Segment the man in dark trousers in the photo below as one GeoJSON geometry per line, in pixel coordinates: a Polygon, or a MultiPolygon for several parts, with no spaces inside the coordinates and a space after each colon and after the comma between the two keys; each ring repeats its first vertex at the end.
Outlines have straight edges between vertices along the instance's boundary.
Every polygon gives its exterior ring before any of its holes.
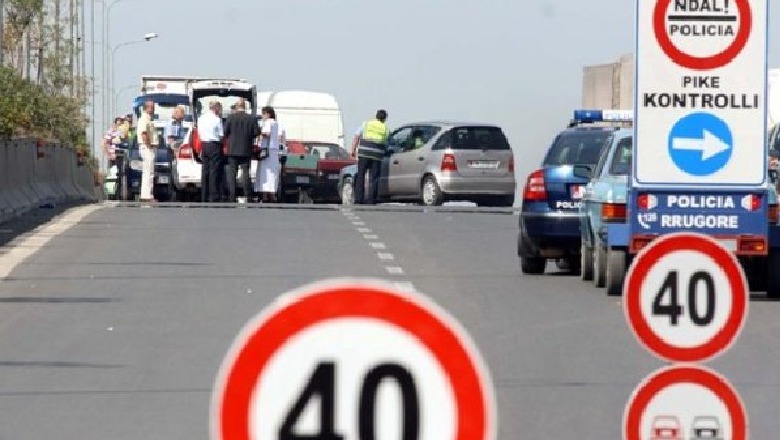
{"type": "Polygon", "coordinates": [[[222,153],[223,125],[220,117],[221,111],[221,104],[216,101],[210,103],[208,111],[204,112],[197,122],[198,133],[202,146],[201,156],[202,162],[202,174],[201,178],[202,192],[202,202],[207,203],[213,203],[218,201],[219,197],[219,189],[218,182],[220,173],[219,169],[222,163],[222,153]]]}
{"type": "Polygon", "coordinates": [[[260,132],[257,119],[246,112],[246,102],[242,100],[235,105],[235,111],[227,118],[224,128],[224,134],[227,139],[227,177],[229,197],[229,201],[234,203],[238,201],[237,196],[237,174],[240,169],[242,175],[242,180],[241,184],[247,201],[252,197],[252,189],[250,173],[251,155],[256,139],[260,132]]]}
{"type": "Polygon", "coordinates": [[[380,176],[382,159],[384,160],[389,132],[386,122],[388,115],[385,110],[378,110],[374,119],[365,122],[356,133],[353,141],[351,155],[358,160],[358,168],[354,183],[355,204],[367,204],[372,205],[377,202],[378,190],[378,181],[380,176]],[[364,199],[365,179],[366,172],[369,174],[369,194],[364,199]]]}

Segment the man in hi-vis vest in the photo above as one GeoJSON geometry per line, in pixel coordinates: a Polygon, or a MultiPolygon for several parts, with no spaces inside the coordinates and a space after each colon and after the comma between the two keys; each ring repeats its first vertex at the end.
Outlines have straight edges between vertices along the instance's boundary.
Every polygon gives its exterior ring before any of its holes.
{"type": "Polygon", "coordinates": [[[389,131],[385,123],[388,113],[384,110],[377,110],[376,118],[365,122],[357,132],[354,138],[352,146],[352,157],[358,160],[358,168],[354,183],[355,204],[375,204],[378,196],[378,182],[382,161],[385,156],[389,131]],[[369,191],[368,198],[364,197],[366,171],[369,173],[369,191]]]}

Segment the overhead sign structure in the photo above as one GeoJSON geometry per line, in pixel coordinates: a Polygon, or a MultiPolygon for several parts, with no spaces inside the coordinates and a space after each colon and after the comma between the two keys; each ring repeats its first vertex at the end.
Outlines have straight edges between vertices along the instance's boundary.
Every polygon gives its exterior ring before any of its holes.
{"type": "Polygon", "coordinates": [[[719,439],[746,440],[748,436],[748,421],[744,405],[738,395],[728,381],[711,370],[690,366],[678,366],[663,369],[645,379],[634,392],[625,409],[623,421],[623,439],[628,440],[667,439],[719,439]]]}
{"type": "Polygon", "coordinates": [[[732,251],[709,236],[692,233],[673,233],[657,238],[638,254],[628,273],[624,289],[624,311],[628,323],[640,343],[659,358],[673,362],[702,362],[721,354],[733,344],[745,323],[749,299],[749,289],[742,269],[732,251]]]}
{"type": "Polygon", "coordinates": [[[495,440],[497,433],[496,403],[490,375],[481,356],[465,330],[448,314],[422,295],[399,291],[387,284],[375,281],[340,280],[312,285],[284,296],[248,323],[234,342],[218,373],[211,405],[211,440],[294,439],[368,440],[381,437],[408,440],[495,440]]]}
{"type": "Polygon", "coordinates": [[[635,92],[635,129],[633,185],[639,187],[746,187],[762,185],[766,181],[767,159],[766,146],[767,14],[768,0],[637,0],[637,32],[635,92]]]}

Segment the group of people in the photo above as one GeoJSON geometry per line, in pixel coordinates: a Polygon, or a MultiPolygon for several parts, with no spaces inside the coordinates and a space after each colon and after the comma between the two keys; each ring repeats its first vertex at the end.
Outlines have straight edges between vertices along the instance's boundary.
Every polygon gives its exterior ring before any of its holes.
{"type": "Polygon", "coordinates": [[[252,193],[260,194],[258,201],[266,203],[275,202],[281,173],[280,151],[286,141],[284,131],[276,120],[275,110],[270,105],[261,109],[262,125],[258,124],[256,118],[247,113],[247,103],[240,99],[232,108],[232,113],[222,123],[222,104],[218,101],[214,101],[209,104],[209,111],[202,113],[197,122],[201,146],[202,172],[201,181],[202,201],[212,203],[222,201],[220,184],[223,180],[222,172],[227,167],[228,202],[241,202],[237,196],[238,174],[242,177],[241,187],[246,201],[250,201],[252,193]],[[253,158],[259,160],[253,193],[251,183],[250,167],[253,158]],[[223,152],[223,143],[226,139],[226,147],[223,152]],[[260,139],[259,147],[255,140],[260,139]]]}

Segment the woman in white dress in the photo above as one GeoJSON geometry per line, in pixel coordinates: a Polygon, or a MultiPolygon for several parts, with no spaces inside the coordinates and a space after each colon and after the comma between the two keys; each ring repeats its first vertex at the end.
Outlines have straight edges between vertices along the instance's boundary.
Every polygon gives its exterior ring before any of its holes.
{"type": "Polygon", "coordinates": [[[274,109],[269,106],[262,108],[263,125],[261,132],[261,148],[268,150],[268,156],[261,160],[257,168],[257,174],[255,182],[255,192],[261,193],[261,202],[275,202],[279,182],[281,167],[279,159],[279,152],[280,148],[278,126],[274,109]]]}

